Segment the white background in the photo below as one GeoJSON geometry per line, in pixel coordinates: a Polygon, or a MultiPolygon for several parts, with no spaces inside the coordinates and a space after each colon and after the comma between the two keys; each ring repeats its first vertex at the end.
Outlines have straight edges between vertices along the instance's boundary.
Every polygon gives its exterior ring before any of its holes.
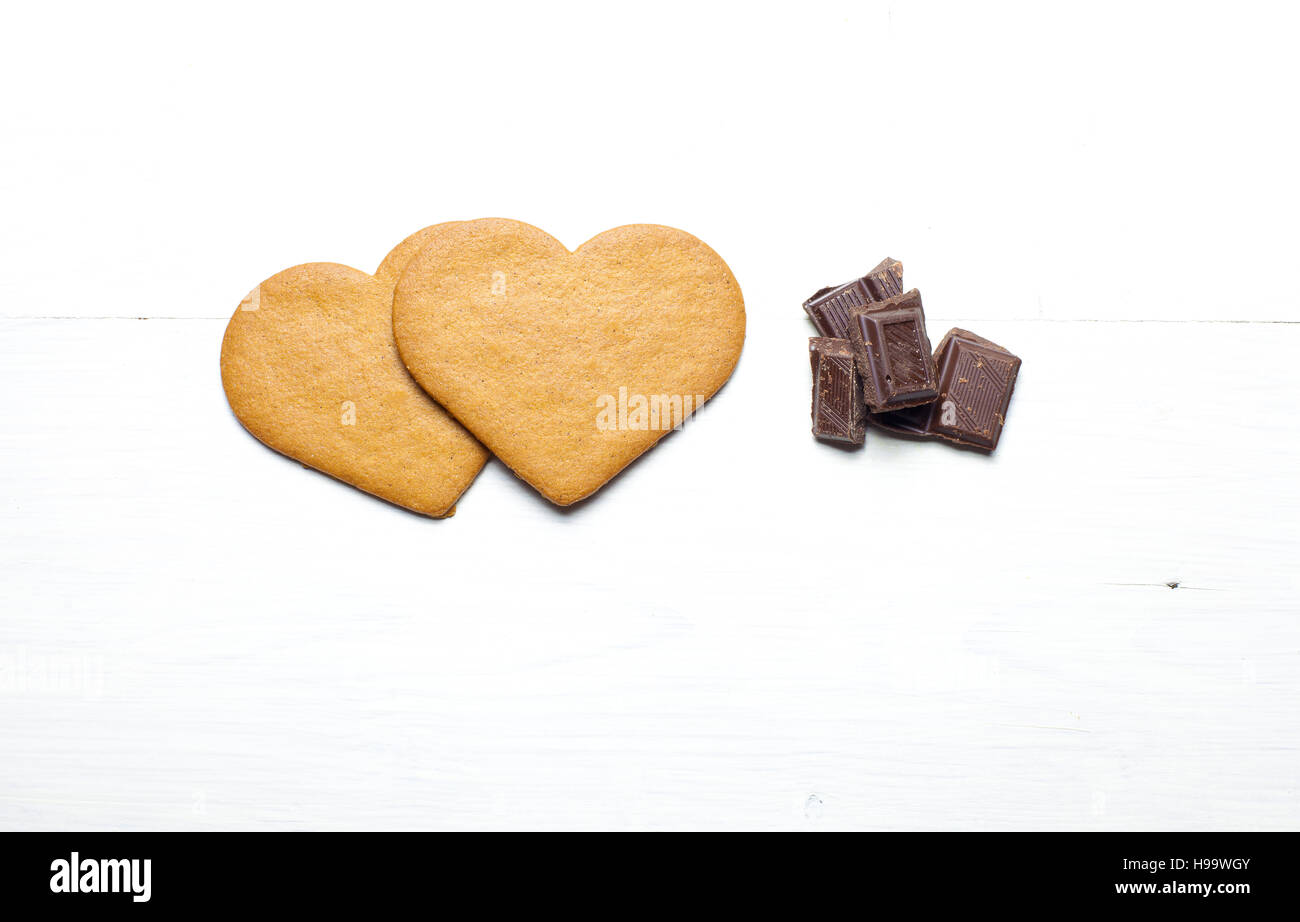
{"type": "Polygon", "coordinates": [[[24,4],[6,10],[0,51],[0,824],[5,828],[1294,828],[1300,824],[1297,427],[1300,339],[1296,15],[1281,4],[710,4],[24,4]],[[485,216],[526,219],[572,245],[629,221],[674,224],[703,238],[728,260],[747,297],[748,341],[735,377],[696,419],[580,508],[560,512],[492,461],[446,522],[412,516],[269,452],[242,430],[224,401],[217,365],[225,319],[258,281],[296,262],[333,260],[371,271],[393,243],[428,223],[485,216]],[[958,322],[1024,357],[1002,444],[993,459],[873,433],[860,453],[821,446],[808,435],[807,294],[891,255],[924,294],[934,340],[958,322]]]}

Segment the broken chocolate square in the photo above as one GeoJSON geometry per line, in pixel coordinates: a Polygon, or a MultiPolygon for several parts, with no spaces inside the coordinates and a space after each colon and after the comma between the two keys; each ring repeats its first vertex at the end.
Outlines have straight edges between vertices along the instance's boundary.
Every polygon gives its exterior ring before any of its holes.
{"type": "Polygon", "coordinates": [[[910,407],[933,402],[939,394],[936,368],[926,331],[924,314],[919,292],[914,289],[905,294],[854,309],[850,317],[849,336],[863,385],[864,401],[873,413],[910,407]]]}
{"type": "Polygon", "coordinates": [[[866,408],[862,400],[860,382],[855,366],[852,349],[848,341],[834,338],[815,337],[809,339],[809,350],[812,375],[812,432],[818,438],[861,446],[865,439],[865,424],[866,408]]]}
{"type": "Polygon", "coordinates": [[[992,453],[998,443],[1020,366],[1021,360],[1002,347],[969,331],[954,328],[942,340],[935,354],[938,370],[940,397],[929,406],[869,416],[870,422],[881,429],[921,438],[940,438],[964,447],[992,453]]]}
{"type": "Polygon", "coordinates": [[[870,303],[883,301],[902,293],[903,264],[896,260],[886,258],[863,277],[841,285],[824,288],[805,301],[803,307],[821,335],[828,338],[847,338],[849,317],[854,309],[870,303]]]}

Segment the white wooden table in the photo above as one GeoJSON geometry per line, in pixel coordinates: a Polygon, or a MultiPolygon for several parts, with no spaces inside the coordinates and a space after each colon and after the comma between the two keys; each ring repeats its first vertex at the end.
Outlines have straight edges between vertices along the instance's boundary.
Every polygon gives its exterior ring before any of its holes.
{"type": "Polygon", "coordinates": [[[615,10],[376,8],[372,20],[238,5],[218,22],[163,10],[20,11],[0,60],[7,107],[0,158],[0,744],[0,828],[1295,828],[1300,822],[1300,495],[1297,133],[1286,88],[1295,86],[1294,13],[1079,11],[857,5],[756,14],[688,4],[625,22],[615,10]],[[424,223],[491,214],[529,219],[573,245],[616,223],[653,220],[696,232],[726,257],[746,293],[750,333],[737,375],[698,417],[582,507],[560,512],[492,461],[447,522],[414,517],[273,454],[245,433],[226,407],[216,364],[226,317],[257,281],[297,261],[334,260],[372,270],[389,246],[424,223]],[[871,434],[862,452],[835,451],[809,438],[804,296],[894,255],[925,296],[932,339],[958,324],[1006,345],[1025,359],[1002,444],[993,458],[871,434]]]}

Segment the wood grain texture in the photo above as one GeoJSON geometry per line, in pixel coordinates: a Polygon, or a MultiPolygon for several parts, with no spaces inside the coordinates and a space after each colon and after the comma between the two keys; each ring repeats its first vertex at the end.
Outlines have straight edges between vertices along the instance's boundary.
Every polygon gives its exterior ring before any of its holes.
{"type": "Polygon", "coordinates": [[[1300,373],[1285,357],[1300,346],[1300,325],[970,323],[1026,358],[999,452],[990,458],[871,433],[861,453],[819,446],[807,434],[805,323],[795,304],[783,326],[757,326],[735,380],[662,452],[652,451],[592,501],[568,512],[553,508],[493,461],[445,523],[407,514],[266,451],[242,430],[225,405],[214,360],[224,321],[3,321],[0,378],[11,412],[0,432],[0,658],[1,826],[8,828],[702,827],[783,828],[1292,828],[1300,821],[1297,762],[1300,635],[1295,609],[1300,446],[1289,408],[1300,373]],[[899,553],[864,555],[862,521],[883,522],[899,553]],[[1254,371],[1196,388],[1208,361],[1254,371]],[[1088,392],[1077,377],[1099,366],[1126,369],[1088,392]],[[847,514],[826,518],[811,499],[836,494],[847,514]],[[761,502],[776,483],[792,490],[789,502],[761,502]]]}
{"type": "Polygon", "coordinates": [[[384,4],[372,13],[229,0],[221,13],[146,0],[133,5],[10,4],[0,36],[5,133],[0,165],[0,828],[1295,828],[1300,825],[1300,522],[1298,234],[1297,9],[1269,6],[1078,5],[828,0],[797,9],[662,0],[653,11],[604,3],[384,4]],[[238,426],[222,393],[216,357],[231,309],[257,279],[310,260],[375,267],[399,235],[437,220],[509,214],[542,226],[569,247],[625,222],[667,223],[697,235],[724,258],[745,292],[748,338],[734,378],[689,424],[579,507],[561,512],[491,461],[447,521],[426,521],[274,455],[238,426]],[[932,343],[959,325],[1025,358],[995,457],[869,434],[860,453],[819,445],[809,436],[808,295],[864,272],[888,253],[924,296],[932,343]],[[874,524],[901,550],[865,548],[874,524]]]}
{"type": "Polygon", "coordinates": [[[1286,88],[1300,83],[1300,63],[1292,52],[1298,13],[1265,4],[1225,15],[1209,5],[1179,12],[1104,0],[1084,10],[1011,2],[960,7],[898,0],[824,0],[799,11],[747,10],[742,31],[732,5],[664,0],[652,23],[630,9],[608,21],[597,2],[566,2],[561,14],[520,2],[450,9],[402,2],[371,18],[319,10],[307,24],[298,10],[232,0],[221,23],[187,13],[182,36],[166,3],[125,18],[83,4],[71,31],[55,10],[33,6],[14,15],[0,77],[34,91],[10,112],[12,143],[0,146],[0,185],[11,220],[0,222],[0,254],[14,268],[0,277],[0,315],[224,317],[231,299],[287,265],[317,261],[374,267],[398,235],[436,220],[503,214],[534,222],[573,248],[602,229],[633,221],[679,225],[725,257],[747,294],[801,304],[812,292],[866,271],[887,253],[902,260],[931,312],[961,318],[1188,319],[1294,319],[1293,268],[1300,208],[1300,139],[1286,88]],[[870,45],[870,59],[827,51],[838,35],[870,45]],[[759,284],[781,264],[794,270],[790,291],[759,284]],[[1230,111],[1237,130],[1207,130],[1207,123],[1230,111]],[[978,290],[998,294],[986,305],[970,303],[978,290]],[[901,144],[880,143],[886,125],[901,144]]]}

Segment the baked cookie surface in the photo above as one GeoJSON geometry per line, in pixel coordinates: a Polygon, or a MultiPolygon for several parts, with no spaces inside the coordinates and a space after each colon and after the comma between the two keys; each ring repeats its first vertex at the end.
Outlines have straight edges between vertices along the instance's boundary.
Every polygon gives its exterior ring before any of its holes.
{"type": "Polygon", "coordinates": [[[703,242],[685,232],[659,225],[630,225],[603,232],[572,252],[544,231],[518,221],[488,219],[462,223],[433,238],[410,260],[397,283],[393,301],[393,328],[402,360],[415,379],[508,466],[551,501],[564,506],[590,495],[692,414],[726,382],[738,362],[745,338],[745,309],[739,285],[724,261],[703,242]]]}
{"type": "Polygon", "coordinates": [[[389,254],[376,277],[333,262],[292,267],[266,280],[243,300],[226,329],[221,352],[222,381],[232,411],[249,432],[269,447],[315,469],[410,510],[438,518],[452,514],[456,502],[489,457],[482,445],[421,390],[402,365],[392,335],[393,270],[409,257],[408,242],[426,243],[453,225],[441,225],[418,232],[389,254]]]}

